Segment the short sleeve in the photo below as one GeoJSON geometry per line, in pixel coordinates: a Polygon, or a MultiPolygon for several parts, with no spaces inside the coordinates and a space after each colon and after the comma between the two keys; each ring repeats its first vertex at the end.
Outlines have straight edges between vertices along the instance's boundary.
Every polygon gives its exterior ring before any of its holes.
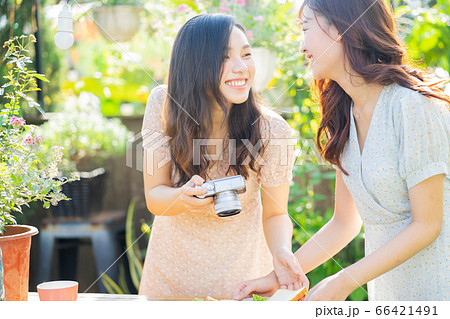
{"type": "Polygon", "coordinates": [[[142,134],[142,143],[144,151],[150,152],[154,155],[164,158],[170,161],[170,153],[169,142],[170,138],[164,132],[162,122],[162,109],[165,101],[167,88],[166,86],[158,86],[152,90],[147,102],[141,134],[142,134]]]}
{"type": "Polygon", "coordinates": [[[400,135],[399,140],[400,144],[399,163],[399,169],[401,177],[405,180],[408,188],[412,187],[430,177],[440,174],[444,174],[448,176],[449,156],[449,123],[450,119],[448,110],[445,107],[441,108],[426,97],[417,92],[408,90],[400,99],[400,114],[399,118],[400,126],[398,131],[400,135]]]}
{"type": "Polygon", "coordinates": [[[261,135],[267,139],[266,143],[266,147],[262,157],[263,161],[261,168],[260,175],[261,185],[265,187],[275,187],[284,184],[289,184],[292,180],[292,172],[295,161],[294,147],[296,143],[292,130],[287,122],[280,116],[274,113],[268,116],[267,124],[263,125],[263,130],[267,130],[261,135]]]}

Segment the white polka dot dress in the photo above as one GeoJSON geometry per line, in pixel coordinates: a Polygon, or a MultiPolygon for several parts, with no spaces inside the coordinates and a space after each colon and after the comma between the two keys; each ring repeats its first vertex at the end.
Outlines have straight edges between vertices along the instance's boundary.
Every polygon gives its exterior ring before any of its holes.
{"type": "Polygon", "coordinates": [[[343,175],[344,182],[355,200],[358,210],[364,222],[365,234],[365,251],[367,255],[379,248],[411,223],[411,210],[408,189],[430,177],[439,174],[445,174],[444,191],[444,215],[441,233],[433,243],[399,266],[368,283],[369,300],[449,300],[450,275],[449,240],[450,186],[448,173],[449,167],[450,115],[445,106],[433,102],[419,93],[395,84],[383,88],[378,102],[374,110],[362,154],[360,152],[354,119],[351,115],[350,135],[341,158],[342,164],[350,176],[343,175]]]}
{"type": "MultiPolygon", "coordinates": [[[[239,195],[242,207],[242,212],[232,217],[222,218],[210,213],[200,213],[192,214],[188,212],[173,216],[156,216],[147,251],[139,293],[151,297],[174,296],[209,296],[230,298],[234,289],[239,282],[264,276],[273,270],[272,257],[265,241],[262,220],[262,208],[260,190],[261,186],[274,187],[291,181],[294,158],[293,147],[288,150],[290,155],[279,151],[279,146],[268,146],[263,157],[265,163],[259,176],[251,170],[247,181],[246,192],[239,195]]],[[[166,95],[164,87],[156,87],[149,97],[142,129],[163,134],[161,126],[161,111],[166,95]]],[[[269,125],[263,125],[262,138],[292,138],[290,126],[278,115],[270,111],[266,115],[269,125]]],[[[226,177],[229,149],[225,148],[222,159],[215,162],[209,171],[210,180],[226,177]]],[[[166,144],[152,151],[170,159],[170,153],[166,144]]],[[[151,145],[144,140],[144,149],[149,149],[151,145]]]]}

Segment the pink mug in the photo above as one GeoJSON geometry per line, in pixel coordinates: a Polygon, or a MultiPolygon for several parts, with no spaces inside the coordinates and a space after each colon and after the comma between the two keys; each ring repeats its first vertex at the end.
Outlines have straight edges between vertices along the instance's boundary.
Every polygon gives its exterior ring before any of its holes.
{"type": "Polygon", "coordinates": [[[40,301],[76,301],[78,293],[78,282],[74,281],[51,281],[49,282],[45,282],[38,285],[37,289],[40,301]]]}

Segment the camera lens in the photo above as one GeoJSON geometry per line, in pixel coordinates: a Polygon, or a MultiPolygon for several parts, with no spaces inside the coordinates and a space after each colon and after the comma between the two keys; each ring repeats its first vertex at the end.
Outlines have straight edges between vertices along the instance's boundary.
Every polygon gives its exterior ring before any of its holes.
{"type": "Polygon", "coordinates": [[[227,217],[235,215],[239,213],[242,209],[240,200],[238,195],[236,191],[225,191],[216,194],[214,198],[215,210],[216,214],[220,217],[227,217]]]}

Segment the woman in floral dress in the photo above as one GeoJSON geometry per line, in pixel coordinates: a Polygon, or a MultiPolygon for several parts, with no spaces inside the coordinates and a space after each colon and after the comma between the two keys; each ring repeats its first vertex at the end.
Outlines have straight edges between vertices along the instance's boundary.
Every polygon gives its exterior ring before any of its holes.
{"type": "Polygon", "coordinates": [[[179,31],[173,47],[167,86],[156,87],[150,94],[143,123],[144,171],[145,194],[148,210],[156,215],[147,251],[139,293],[150,297],[181,296],[199,297],[209,296],[230,298],[235,285],[241,281],[261,276],[274,269],[281,281],[289,282],[292,286],[307,285],[307,280],[291,250],[292,224],[286,212],[294,159],[291,129],[284,119],[259,103],[251,88],[255,69],[250,47],[241,26],[237,25],[231,16],[217,14],[197,16],[188,21],[179,31]],[[195,198],[206,191],[196,187],[207,181],[241,174],[246,180],[246,192],[239,195],[242,207],[240,214],[229,217],[217,217],[212,198],[195,198]],[[205,146],[195,150],[196,141],[205,146]]]}
{"type": "MultiPolygon", "coordinates": [[[[397,37],[393,13],[384,0],[306,0],[299,13],[304,38],[301,50],[311,62],[311,68],[315,81],[314,87],[322,109],[322,117],[317,136],[317,145],[323,157],[336,168],[335,212],[331,220],[295,253],[304,271],[309,272],[333,256],[348,244],[360,231],[363,221],[365,234],[365,257],[335,274],[324,279],[312,288],[305,300],[345,300],[351,292],[367,283],[369,300],[448,300],[450,287],[449,238],[450,190],[449,170],[450,98],[429,81],[428,74],[408,65],[405,50],[397,37]]],[[[233,298],[240,299],[253,292],[269,294],[280,285],[272,272],[266,277],[238,284],[233,298]]]]}

